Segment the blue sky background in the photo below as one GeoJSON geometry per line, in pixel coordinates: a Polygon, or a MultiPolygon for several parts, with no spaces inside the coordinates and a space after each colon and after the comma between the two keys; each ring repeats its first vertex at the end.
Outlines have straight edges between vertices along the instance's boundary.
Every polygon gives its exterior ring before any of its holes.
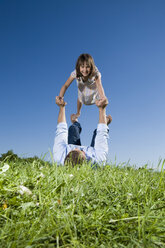
{"type": "MultiPolygon", "coordinates": [[[[148,163],[156,168],[159,158],[165,158],[165,102],[164,98],[165,90],[165,0],[86,0],[82,1],[76,0],[48,0],[14,0],[0,0],[0,127],[0,153],[4,153],[11,149],[20,156],[41,156],[47,152],[49,158],[49,149],[52,149],[58,113],[58,108],[55,104],[55,96],[59,94],[60,89],[74,69],[77,58],[82,53],[89,53],[93,56],[95,63],[102,75],[102,83],[109,102],[106,113],[111,113],[113,121],[110,127],[109,154],[109,160],[120,162],[127,162],[130,158],[130,164],[140,166],[148,163]]],[[[82,144],[89,145],[93,130],[96,126],[98,121],[98,108],[94,106],[83,106],[80,121],[83,127],[82,136],[82,144]]],[[[70,124],[70,115],[76,111],[77,93],[76,81],[75,80],[65,94],[65,99],[68,103],[66,109],[68,124],[70,124]]]]}

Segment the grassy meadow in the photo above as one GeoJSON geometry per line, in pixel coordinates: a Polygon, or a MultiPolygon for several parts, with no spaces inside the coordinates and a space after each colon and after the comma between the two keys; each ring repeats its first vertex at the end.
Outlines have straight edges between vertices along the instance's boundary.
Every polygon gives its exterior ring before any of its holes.
{"type": "Polygon", "coordinates": [[[138,169],[130,167],[110,164],[102,168],[92,168],[89,164],[85,164],[81,167],[77,166],[75,168],[61,167],[36,159],[30,161],[17,159],[9,161],[7,158],[0,162],[0,247],[23,248],[41,247],[82,248],[106,248],[110,247],[114,248],[123,247],[131,248],[138,247],[140,248],[165,247],[165,172],[163,168],[165,161],[161,161],[160,165],[160,170],[155,171],[146,167],[138,169]]]}

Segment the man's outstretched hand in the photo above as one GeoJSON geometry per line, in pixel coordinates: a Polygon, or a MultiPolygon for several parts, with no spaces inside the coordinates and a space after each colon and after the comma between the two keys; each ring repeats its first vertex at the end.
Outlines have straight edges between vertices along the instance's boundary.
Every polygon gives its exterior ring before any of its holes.
{"type": "Polygon", "coordinates": [[[67,103],[64,101],[64,97],[56,96],[56,104],[60,107],[61,106],[65,106],[67,103]]]}

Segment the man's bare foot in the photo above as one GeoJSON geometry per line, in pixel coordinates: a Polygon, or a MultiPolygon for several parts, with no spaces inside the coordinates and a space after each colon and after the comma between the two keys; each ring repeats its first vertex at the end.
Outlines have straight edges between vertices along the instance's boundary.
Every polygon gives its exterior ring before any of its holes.
{"type": "Polygon", "coordinates": [[[109,125],[110,124],[112,120],[112,116],[111,115],[107,115],[106,117],[107,121],[107,125],[109,125]]]}
{"type": "Polygon", "coordinates": [[[78,122],[78,118],[76,114],[72,114],[70,117],[72,123],[77,122],[78,122]]]}

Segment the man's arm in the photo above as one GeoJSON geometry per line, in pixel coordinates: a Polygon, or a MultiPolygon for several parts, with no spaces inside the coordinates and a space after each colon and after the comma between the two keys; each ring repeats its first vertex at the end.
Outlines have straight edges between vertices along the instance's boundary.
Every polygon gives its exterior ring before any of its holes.
{"type": "Polygon", "coordinates": [[[68,130],[66,121],[65,110],[65,106],[62,105],[62,103],[60,104],[61,103],[57,104],[59,106],[59,110],[58,121],[57,127],[55,135],[54,143],[53,152],[54,161],[58,163],[56,164],[62,164],[64,163],[64,159],[66,155],[67,154],[65,154],[68,137],[68,130]]]}
{"type": "Polygon", "coordinates": [[[65,122],[66,123],[65,107],[66,106],[62,104],[64,103],[58,103],[60,102],[57,103],[58,95],[56,98],[56,102],[58,106],[59,106],[59,112],[58,119],[58,123],[65,122]]]}
{"type": "Polygon", "coordinates": [[[107,124],[106,115],[106,108],[104,107],[105,108],[99,107],[99,123],[107,124]]]}
{"type": "Polygon", "coordinates": [[[58,124],[62,122],[65,123],[66,123],[66,119],[65,110],[65,106],[60,106],[58,118],[58,124]]]}
{"type": "Polygon", "coordinates": [[[94,146],[96,154],[96,158],[97,162],[101,165],[105,165],[106,159],[107,161],[108,149],[108,140],[109,136],[108,133],[108,129],[106,117],[106,106],[102,107],[99,107],[99,122],[98,124],[96,137],[95,142],[95,146],[94,146]]]}

